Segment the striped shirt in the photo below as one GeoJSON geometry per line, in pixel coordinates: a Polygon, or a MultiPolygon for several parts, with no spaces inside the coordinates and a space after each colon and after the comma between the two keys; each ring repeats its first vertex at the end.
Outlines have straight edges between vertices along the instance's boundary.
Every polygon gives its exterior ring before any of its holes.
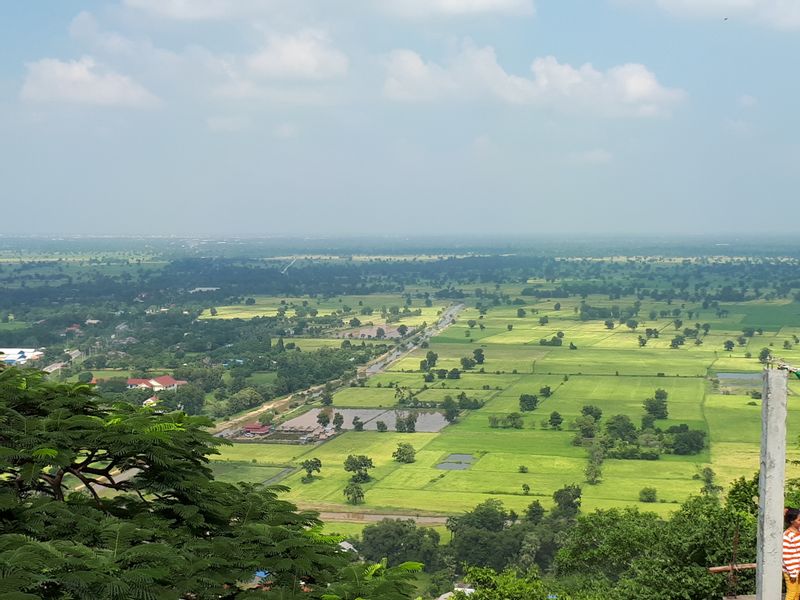
{"type": "Polygon", "coordinates": [[[784,572],[795,577],[800,571],[800,532],[792,528],[788,528],[783,535],[783,559],[782,563],[784,572]]]}

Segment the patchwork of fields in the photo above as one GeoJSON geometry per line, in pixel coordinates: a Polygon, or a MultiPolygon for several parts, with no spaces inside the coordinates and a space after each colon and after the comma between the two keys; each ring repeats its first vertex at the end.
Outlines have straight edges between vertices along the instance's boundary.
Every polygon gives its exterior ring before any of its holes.
{"type": "MultiPolygon", "coordinates": [[[[365,454],[374,460],[373,480],[365,485],[366,501],[358,511],[448,514],[466,510],[488,498],[498,498],[518,513],[535,498],[549,506],[553,490],[575,482],[583,488],[583,507],[588,510],[638,504],[641,488],[656,487],[659,501],[646,508],[667,513],[702,485],[695,478],[700,468],[710,465],[723,485],[740,476],[751,476],[759,464],[760,401],[748,395],[760,387],[746,380],[730,389],[716,380],[716,373],[761,371],[757,356],[764,346],[790,362],[800,363],[800,351],[792,336],[800,334],[800,304],[755,302],[721,306],[723,317],[713,308],[643,303],[636,331],[617,323],[612,331],[601,321],[580,321],[577,314],[578,300],[562,300],[558,311],[552,301],[534,303],[530,299],[521,318],[517,306],[492,307],[483,317],[475,307],[465,310],[454,324],[432,340],[429,348],[418,350],[392,366],[390,371],[368,379],[366,387],[343,389],[333,397],[334,408],[385,409],[397,405],[396,385],[418,391],[417,400],[441,402],[445,396],[461,393],[485,401],[484,408],[462,413],[457,422],[436,433],[346,432],[319,446],[243,444],[223,449],[215,468],[228,480],[268,481],[285,467],[296,467],[281,483],[292,487],[287,497],[303,506],[324,510],[348,510],[342,491],[350,477],[341,466],[348,454],[365,454]],[[659,461],[604,460],[601,482],[593,486],[585,482],[586,449],[573,445],[570,425],[586,404],[602,408],[601,426],[612,415],[625,414],[638,425],[644,413],[642,402],[658,388],[668,391],[669,419],[656,421],[661,429],[682,423],[707,432],[705,451],[693,456],[663,455],[659,461]],[[481,348],[486,360],[457,379],[436,379],[425,387],[420,362],[429,350],[438,354],[437,369],[461,368],[460,359],[481,348]],[[518,411],[520,394],[536,394],[546,385],[553,391],[533,412],[523,413],[524,429],[492,429],[488,418],[518,411]],[[691,338],[678,349],[669,346],[677,331],[673,316],[648,320],[649,311],[672,311],[681,307],[685,327],[708,322],[710,329],[697,346],[691,338]],[[314,456],[323,462],[322,472],[310,483],[302,484],[299,463],[314,456]],[[449,454],[471,454],[476,459],[464,470],[444,470],[437,467],[449,454]],[[410,442],[417,451],[416,463],[400,465],[391,458],[399,442],[410,442]],[[727,352],[724,341],[737,339],[747,326],[762,330],[727,352]],[[556,410],[564,417],[563,430],[546,429],[541,422],[556,410]],[[661,334],[641,348],[638,340],[646,328],[657,328],[661,334]],[[541,346],[538,340],[555,336],[563,331],[563,346],[541,346]],[[523,483],[531,487],[528,496],[522,492],[523,483]]],[[[798,456],[800,382],[790,384],[789,447],[798,456]]],[[[590,306],[610,306],[608,298],[588,297],[590,306]]],[[[789,466],[789,476],[797,476],[797,467],[789,466]]],[[[633,301],[614,301],[623,306],[633,301]]]]}

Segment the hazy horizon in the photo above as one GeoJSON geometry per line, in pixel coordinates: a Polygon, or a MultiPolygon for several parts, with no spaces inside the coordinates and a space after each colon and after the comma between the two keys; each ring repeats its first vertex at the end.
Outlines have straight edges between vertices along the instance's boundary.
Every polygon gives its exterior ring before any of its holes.
{"type": "Polygon", "coordinates": [[[591,4],[574,0],[343,0],[334,6],[315,0],[84,0],[68,3],[7,3],[0,7],[0,137],[0,192],[3,235],[234,237],[530,236],[735,237],[760,234],[786,236],[798,231],[790,215],[800,178],[796,107],[799,88],[793,59],[800,49],[800,7],[777,0],[726,3],[713,0],[605,0],[591,4]]]}

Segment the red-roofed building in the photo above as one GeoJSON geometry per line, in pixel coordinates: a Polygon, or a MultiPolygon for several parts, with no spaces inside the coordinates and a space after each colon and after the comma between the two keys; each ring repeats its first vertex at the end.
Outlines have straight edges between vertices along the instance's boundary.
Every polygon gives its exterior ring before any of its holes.
{"type": "Polygon", "coordinates": [[[142,388],[143,389],[147,388],[157,392],[165,390],[172,391],[176,390],[180,386],[188,384],[188,381],[178,380],[174,379],[172,376],[166,375],[155,378],[147,379],[128,378],[127,385],[128,389],[142,388]]]}
{"type": "Polygon", "coordinates": [[[271,432],[271,425],[263,425],[259,423],[252,423],[244,426],[243,431],[244,435],[248,437],[255,435],[265,435],[271,432]]]}

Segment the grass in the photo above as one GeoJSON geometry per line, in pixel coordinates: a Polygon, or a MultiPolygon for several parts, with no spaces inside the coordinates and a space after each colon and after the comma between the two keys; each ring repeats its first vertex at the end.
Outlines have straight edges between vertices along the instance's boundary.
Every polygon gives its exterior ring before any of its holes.
{"type": "Polygon", "coordinates": [[[248,383],[255,385],[260,385],[273,383],[277,378],[277,372],[256,372],[247,378],[248,383]]]}
{"type": "Polygon", "coordinates": [[[231,463],[215,462],[211,464],[213,472],[216,479],[224,482],[231,483],[245,482],[250,483],[265,483],[277,477],[283,473],[284,468],[258,465],[254,465],[251,463],[229,462],[231,463]]]}
{"type": "Polygon", "coordinates": [[[349,408],[377,408],[395,406],[397,403],[395,396],[396,389],[392,388],[346,388],[335,394],[333,400],[334,407],[349,408]]]}
{"type": "Polygon", "coordinates": [[[304,455],[314,448],[313,446],[305,446],[276,444],[240,443],[236,443],[231,446],[220,447],[220,454],[213,457],[214,461],[232,461],[238,463],[253,463],[267,465],[287,465],[304,455]]]}

